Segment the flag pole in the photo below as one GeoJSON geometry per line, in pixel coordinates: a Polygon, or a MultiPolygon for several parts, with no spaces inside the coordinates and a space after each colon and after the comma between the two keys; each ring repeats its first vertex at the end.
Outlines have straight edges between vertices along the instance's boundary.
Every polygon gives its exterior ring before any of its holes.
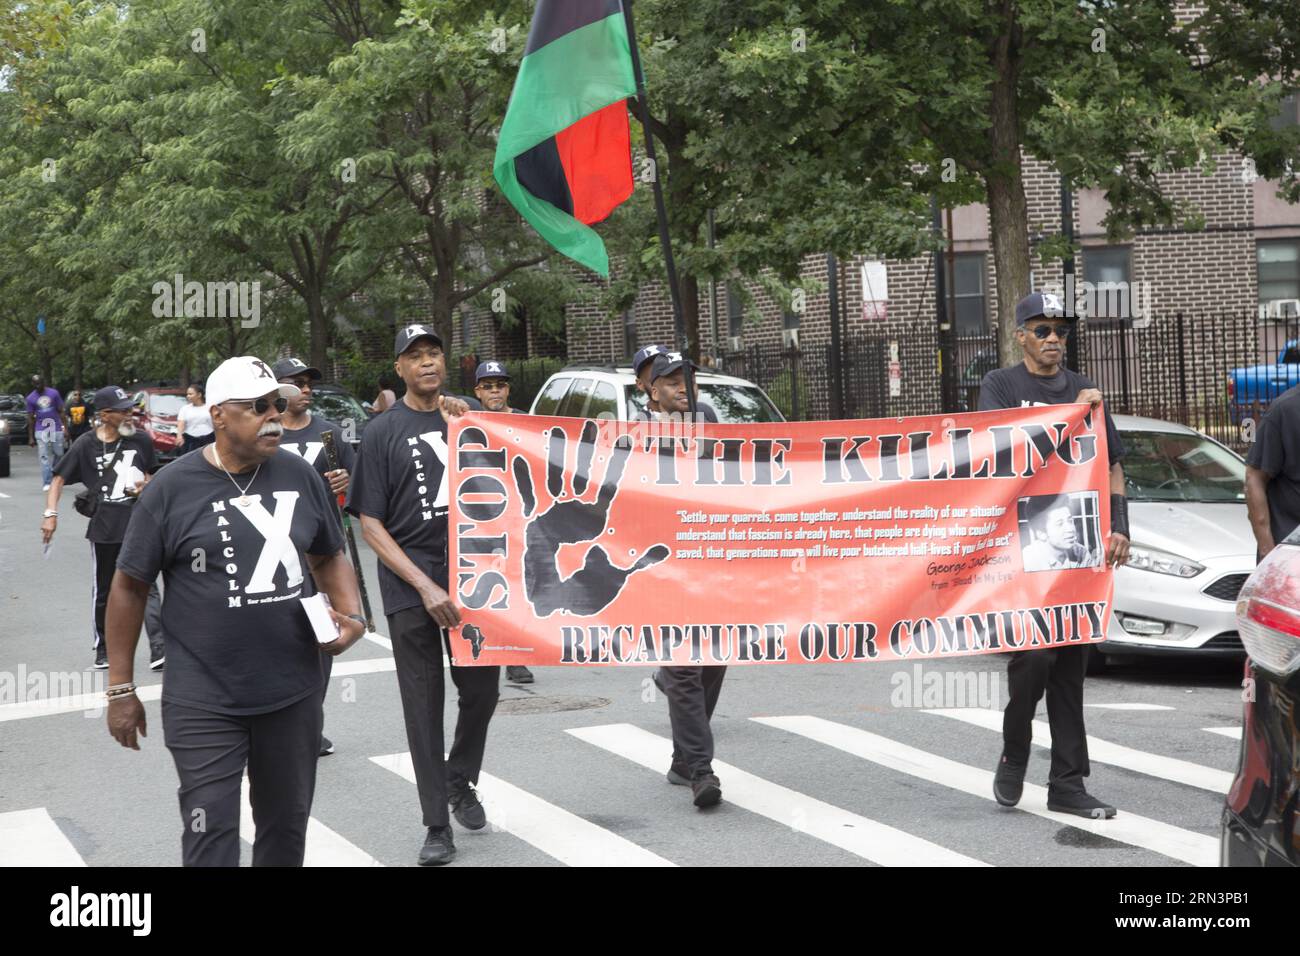
{"type": "MultiPolygon", "coordinates": [[[[632,0],[621,1],[629,42],[630,52],[636,85],[640,121],[643,127],[647,155],[652,165],[652,185],[661,245],[663,252],[674,320],[675,349],[685,354],[687,347],[684,317],[668,226],[666,209],[649,116],[648,101],[632,13],[632,0]]],[[[686,365],[686,379],[690,412],[693,418],[697,410],[693,369],[686,365]]]]}

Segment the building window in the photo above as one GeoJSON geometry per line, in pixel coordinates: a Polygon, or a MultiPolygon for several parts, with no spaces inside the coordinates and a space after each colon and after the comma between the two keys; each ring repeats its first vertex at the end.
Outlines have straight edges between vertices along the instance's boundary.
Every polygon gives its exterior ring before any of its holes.
{"type": "Polygon", "coordinates": [[[462,309],[461,313],[460,334],[461,341],[460,344],[462,351],[469,351],[471,346],[471,316],[468,310],[462,309]]]}
{"type": "Polygon", "coordinates": [[[985,255],[981,253],[955,255],[953,263],[953,294],[956,306],[955,327],[958,335],[981,335],[989,332],[986,317],[985,274],[985,255]]]}
{"type": "Polygon", "coordinates": [[[1281,100],[1278,114],[1270,121],[1270,125],[1276,132],[1292,126],[1300,125],[1300,93],[1292,92],[1281,100]]]}
{"type": "Polygon", "coordinates": [[[625,356],[633,356],[637,349],[637,324],[634,310],[628,309],[623,312],[622,318],[623,322],[623,348],[625,356]]]}
{"type": "Polygon", "coordinates": [[[743,335],[744,310],[743,303],[739,297],[731,288],[730,283],[727,292],[728,326],[728,337],[737,338],[743,335]]]}
{"type": "Polygon", "coordinates": [[[782,326],[783,330],[791,330],[800,328],[801,320],[801,315],[797,312],[790,310],[783,311],[782,326]]]}
{"type": "Polygon", "coordinates": [[[1270,304],[1290,300],[1300,300],[1300,241],[1295,240],[1261,242],[1257,243],[1257,260],[1259,299],[1261,314],[1289,314],[1295,307],[1273,306],[1270,310],[1270,304]]]}
{"type": "Polygon", "coordinates": [[[1095,247],[1083,249],[1083,280],[1092,284],[1093,294],[1090,301],[1085,299],[1081,301],[1084,314],[1091,320],[1125,320],[1133,318],[1133,303],[1131,299],[1131,249],[1127,247],[1095,247]]]}

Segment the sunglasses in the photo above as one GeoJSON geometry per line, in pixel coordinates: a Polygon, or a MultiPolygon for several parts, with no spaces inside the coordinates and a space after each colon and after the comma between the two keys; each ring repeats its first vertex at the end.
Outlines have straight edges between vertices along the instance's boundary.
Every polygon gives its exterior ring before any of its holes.
{"type": "Polygon", "coordinates": [[[272,401],[264,397],[256,400],[229,400],[221,404],[238,404],[251,406],[256,415],[265,415],[272,405],[278,413],[283,413],[287,407],[287,399],[279,397],[272,401]]]}
{"type": "Polygon", "coordinates": [[[1058,339],[1065,340],[1069,335],[1072,328],[1068,325],[1050,325],[1042,324],[1034,327],[1031,330],[1035,337],[1040,340],[1046,340],[1051,334],[1055,333],[1058,339]]]}

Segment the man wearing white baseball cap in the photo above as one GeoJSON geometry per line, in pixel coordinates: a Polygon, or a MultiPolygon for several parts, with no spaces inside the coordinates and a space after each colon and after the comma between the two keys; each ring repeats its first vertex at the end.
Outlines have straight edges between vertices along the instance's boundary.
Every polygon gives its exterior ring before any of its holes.
{"type": "Polygon", "coordinates": [[[341,654],[364,633],[357,582],[346,555],[334,507],[319,476],[300,456],[280,451],[281,415],[297,387],[278,383],[268,364],[246,355],[222,362],[206,383],[216,441],[164,468],[140,495],[123,543],[108,607],[108,730],[122,746],[137,750],[146,730],[144,709],[134,692],[132,658],[149,581],[164,574],[163,622],[168,644],[161,708],[164,739],[179,772],[183,862],[188,866],[238,866],[241,782],[247,769],[256,834],[253,865],[301,866],[314,789],[321,728],[322,654],[341,654]],[[319,590],[327,594],[337,635],[318,636],[300,600],[319,590]]]}

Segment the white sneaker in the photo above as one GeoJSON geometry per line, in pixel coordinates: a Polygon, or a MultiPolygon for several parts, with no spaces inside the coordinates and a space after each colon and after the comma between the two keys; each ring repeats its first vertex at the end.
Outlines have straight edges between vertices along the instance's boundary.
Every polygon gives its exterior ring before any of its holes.
{"type": "Polygon", "coordinates": [[[42,489],[44,492],[48,492],[50,489],[50,484],[45,484],[42,489]]]}

